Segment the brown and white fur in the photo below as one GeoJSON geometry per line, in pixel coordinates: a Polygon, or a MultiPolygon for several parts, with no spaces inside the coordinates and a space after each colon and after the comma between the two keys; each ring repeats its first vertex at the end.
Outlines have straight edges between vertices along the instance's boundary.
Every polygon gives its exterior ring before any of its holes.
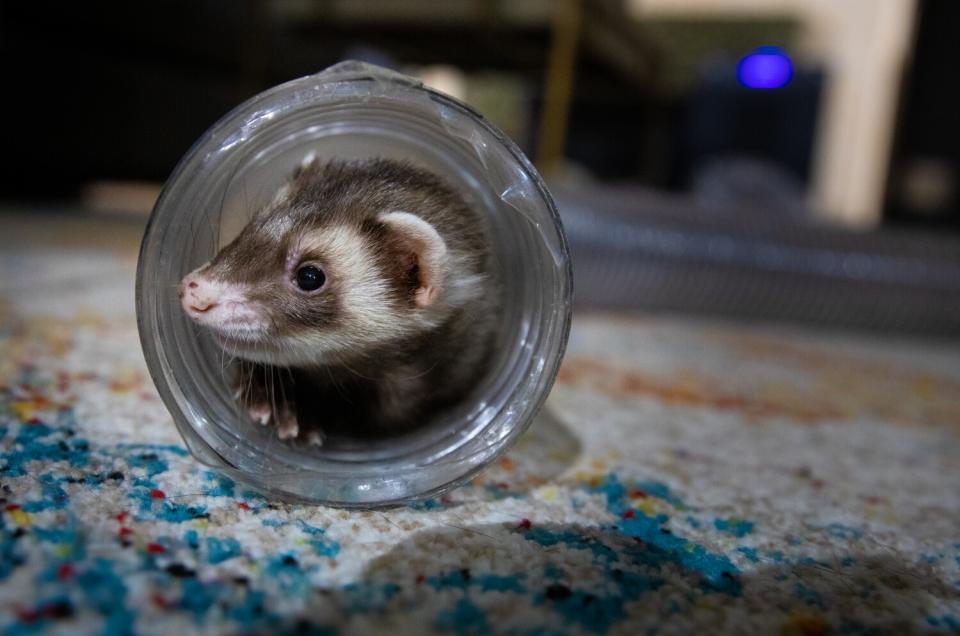
{"type": "Polygon", "coordinates": [[[270,205],[256,214],[238,236],[207,263],[185,276],[178,287],[183,310],[193,321],[210,331],[224,350],[238,359],[237,390],[248,413],[262,424],[274,423],[281,438],[305,437],[316,443],[330,430],[397,430],[411,425],[464,395],[484,372],[494,326],[497,296],[489,267],[488,240],[483,221],[464,198],[434,174],[407,163],[384,159],[321,162],[308,157],[270,205]],[[318,290],[304,291],[297,279],[305,266],[323,272],[326,280],[318,290]]]}

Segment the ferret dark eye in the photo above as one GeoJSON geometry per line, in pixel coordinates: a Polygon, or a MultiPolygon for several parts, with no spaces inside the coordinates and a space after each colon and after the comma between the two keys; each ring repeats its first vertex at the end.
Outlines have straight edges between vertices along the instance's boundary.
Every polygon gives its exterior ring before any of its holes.
{"type": "Polygon", "coordinates": [[[304,291],[314,291],[321,288],[324,284],[326,279],[324,272],[315,266],[307,265],[299,269],[296,274],[296,282],[298,287],[304,291]]]}

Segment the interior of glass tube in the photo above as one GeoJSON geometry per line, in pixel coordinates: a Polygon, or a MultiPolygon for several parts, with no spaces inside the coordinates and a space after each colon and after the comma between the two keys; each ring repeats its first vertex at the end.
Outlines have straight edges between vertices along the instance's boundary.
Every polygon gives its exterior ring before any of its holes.
{"type": "Polygon", "coordinates": [[[187,443],[196,455],[260,489],[286,497],[358,505],[405,500],[441,489],[469,476],[503,450],[529,423],[553,381],[569,325],[569,260],[552,203],[536,173],[515,147],[469,110],[444,96],[365,71],[351,77],[322,75],[301,79],[255,98],[220,121],[193,148],[167,184],[144,239],[138,276],[138,309],[148,366],[187,443]],[[280,440],[272,428],[260,426],[247,417],[234,398],[229,367],[217,345],[180,311],[175,284],[233,238],[257,210],[266,205],[309,152],[321,159],[357,159],[379,157],[408,160],[441,176],[485,217],[493,256],[491,266],[502,284],[498,332],[489,369],[464,400],[403,434],[378,437],[329,436],[320,447],[280,440]]]}

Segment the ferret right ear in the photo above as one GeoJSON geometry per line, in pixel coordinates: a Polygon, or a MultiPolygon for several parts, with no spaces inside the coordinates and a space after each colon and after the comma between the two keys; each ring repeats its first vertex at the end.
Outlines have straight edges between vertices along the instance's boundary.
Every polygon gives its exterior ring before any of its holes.
{"type": "Polygon", "coordinates": [[[302,173],[313,165],[317,160],[316,152],[312,151],[305,155],[304,157],[298,165],[292,176],[292,180],[297,179],[302,173]]]}
{"type": "Polygon", "coordinates": [[[286,201],[290,194],[291,189],[289,181],[278,189],[274,196],[272,201],[270,205],[273,207],[278,206],[286,201]]]}
{"type": "Polygon", "coordinates": [[[301,161],[294,170],[291,176],[277,191],[271,203],[272,206],[277,206],[285,202],[292,190],[292,183],[297,180],[303,172],[312,166],[317,160],[317,156],[315,152],[311,151],[301,161]]]}
{"type": "Polygon", "coordinates": [[[425,308],[434,303],[441,292],[446,274],[448,255],[444,240],[430,223],[413,214],[405,212],[381,213],[378,218],[387,228],[400,246],[401,251],[412,258],[403,258],[400,264],[407,270],[404,275],[416,275],[416,288],[414,294],[414,302],[418,307],[425,308]]]}

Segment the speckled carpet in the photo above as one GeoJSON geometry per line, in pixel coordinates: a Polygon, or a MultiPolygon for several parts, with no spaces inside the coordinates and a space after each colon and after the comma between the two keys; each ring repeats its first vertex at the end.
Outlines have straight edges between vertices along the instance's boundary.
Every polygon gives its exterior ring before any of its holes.
{"type": "Polygon", "coordinates": [[[358,512],[268,502],[197,464],[187,453],[145,373],[133,320],[133,250],[7,245],[0,254],[0,626],[6,634],[427,633],[892,633],[960,633],[960,347],[668,318],[577,317],[565,366],[544,416],[510,453],[473,483],[437,500],[404,509],[358,512]]]}

